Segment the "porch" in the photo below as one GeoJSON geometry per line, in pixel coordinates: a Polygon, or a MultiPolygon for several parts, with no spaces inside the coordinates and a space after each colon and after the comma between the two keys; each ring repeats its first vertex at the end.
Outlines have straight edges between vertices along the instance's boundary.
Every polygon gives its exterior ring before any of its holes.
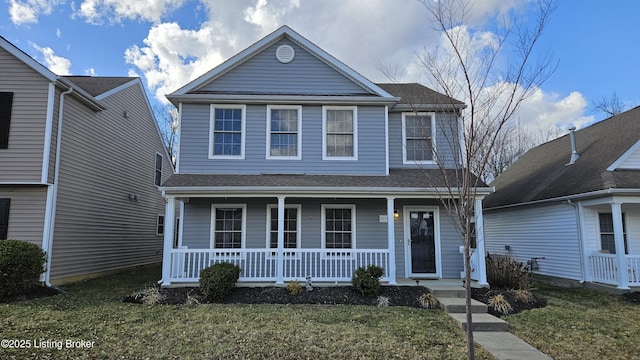
{"type": "Polygon", "coordinates": [[[622,271],[620,272],[617,264],[618,260],[616,254],[598,254],[589,257],[589,267],[591,271],[592,281],[610,285],[621,285],[623,280],[626,282],[626,287],[640,287],[640,255],[625,255],[622,271]]]}

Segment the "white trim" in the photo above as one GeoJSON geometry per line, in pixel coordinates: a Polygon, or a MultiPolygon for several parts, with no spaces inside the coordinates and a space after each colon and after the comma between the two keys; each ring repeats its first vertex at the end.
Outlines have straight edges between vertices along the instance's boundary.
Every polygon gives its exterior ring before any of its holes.
{"type": "Polygon", "coordinates": [[[403,206],[404,230],[405,273],[405,278],[442,278],[442,273],[441,243],[440,234],[440,228],[439,207],[435,206],[403,206]],[[410,225],[410,211],[416,211],[433,212],[434,220],[434,233],[436,272],[423,274],[419,273],[412,273],[411,260],[411,245],[409,240],[411,236],[410,225]]]}
{"type": "MultiPolygon", "coordinates": [[[[182,248],[183,244],[183,234],[184,222],[185,221],[181,220],[178,225],[178,248],[182,248]]],[[[179,201],[179,219],[184,219],[184,215],[185,205],[184,201],[179,201]]]]}
{"type": "MultiPolygon", "coordinates": [[[[95,97],[96,100],[101,100],[112,95],[117,93],[140,82],[140,78],[132,78],[131,80],[127,82],[109,90],[103,93],[96,96],[95,97]]],[[[145,97],[146,99],[146,95],[145,93],[145,97]]]]}
{"type": "MultiPolygon", "coordinates": [[[[621,156],[610,165],[606,170],[608,171],[612,171],[617,170],[619,166],[620,166],[632,155],[637,151],[640,149],[640,140],[633,145],[621,156]]],[[[631,169],[636,169],[637,171],[636,167],[631,169]]],[[[620,168],[623,169],[625,168],[620,168]]]]}
{"type": "Polygon", "coordinates": [[[45,130],[43,152],[41,183],[48,183],[49,164],[51,153],[51,148],[53,132],[53,120],[55,97],[55,83],[49,83],[49,88],[47,104],[47,109],[45,121],[45,130]]]}
{"type": "Polygon", "coordinates": [[[8,52],[14,56],[50,81],[57,81],[57,75],[31,57],[1,36],[0,37],[0,47],[4,48],[8,52]]]}
{"type": "MultiPolygon", "coordinates": [[[[297,209],[296,228],[296,249],[301,249],[301,218],[302,220],[301,211],[302,204],[287,204],[283,207],[286,209],[297,209]]],[[[271,223],[271,211],[278,208],[278,204],[267,204],[266,223],[266,249],[272,249],[277,250],[277,248],[271,248],[271,223]]],[[[285,250],[289,248],[285,248],[285,250]]]]}
{"type": "Polygon", "coordinates": [[[358,115],[357,106],[322,106],[322,160],[336,160],[341,161],[345,160],[349,161],[358,160],[358,115]],[[327,110],[341,110],[352,111],[353,115],[353,145],[353,156],[349,157],[345,156],[327,156],[327,110]]]}
{"type": "Polygon", "coordinates": [[[209,146],[208,159],[232,159],[236,160],[245,158],[245,148],[246,126],[246,105],[210,104],[210,115],[209,138],[209,146]],[[241,109],[241,142],[240,155],[214,155],[214,140],[215,118],[215,110],[218,109],[241,109]]]}
{"type": "MultiPolygon", "coordinates": [[[[356,244],[356,204],[321,204],[321,248],[326,250],[326,209],[351,209],[351,249],[357,249],[356,244]]],[[[334,249],[337,250],[346,250],[344,249],[334,249]]],[[[334,250],[333,248],[329,248],[329,250],[334,250]]]]}
{"type": "Polygon", "coordinates": [[[403,164],[435,164],[436,143],[436,139],[435,118],[435,113],[431,112],[402,112],[402,148],[403,164]],[[406,116],[425,117],[431,117],[431,134],[430,138],[431,144],[431,153],[432,160],[411,160],[407,159],[407,147],[406,140],[407,142],[406,129],[406,116]]]}
{"type": "Polygon", "coordinates": [[[302,105],[267,105],[267,111],[266,142],[266,159],[271,160],[302,160],[302,105]],[[293,156],[284,156],[272,155],[270,154],[271,150],[271,109],[280,110],[296,110],[298,115],[297,124],[297,155],[293,156]]]}
{"type": "Polygon", "coordinates": [[[166,219],[165,214],[157,214],[156,229],[156,235],[164,235],[166,226],[166,219]],[[163,231],[162,233],[158,232],[158,229],[160,225],[160,217],[162,217],[163,221],[162,225],[163,231]]]}
{"type": "Polygon", "coordinates": [[[180,171],[180,151],[181,143],[182,113],[182,109],[183,105],[181,101],[178,105],[178,126],[177,130],[178,134],[176,145],[176,150],[175,148],[174,155],[176,159],[175,172],[175,173],[179,173],[180,171]]]}
{"type": "Polygon", "coordinates": [[[215,233],[216,209],[238,209],[238,208],[242,209],[242,218],[241,241],[241,247],[243,250],[246,246],[246,235],[247,229],[246,225],[247,211],[247,204],[211,204],[211,212],[210,235],[210,248],[215,250],[215,233]]]}
{"type": "MultiPolygon", "coordinates": [[[[393,106],[401,99],[397,97],[354,96],[328,95],[260,95],[216,94],[186,94],[188,95],[168,96],[174,105],[179,102],[198,104],[224,103],[227,104],[241,104],[264,105],[275,104],[288,105],[292,104],[313,105],[339,104],[352,105],[388,105],[393,106]]],[[[445,107],[447,110],[451,107],[445,107]]]]}

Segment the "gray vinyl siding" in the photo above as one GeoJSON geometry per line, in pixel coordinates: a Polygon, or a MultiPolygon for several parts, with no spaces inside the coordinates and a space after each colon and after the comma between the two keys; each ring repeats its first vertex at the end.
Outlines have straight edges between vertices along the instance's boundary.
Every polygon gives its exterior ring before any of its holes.
{"type": "Polygon", "coordinates": [[[575,208],[568,204],[554,204],[550,205],[486,212],[484,216],[485,244],[488,253],[505,253],[505,245],[510,247],[509,254],[520,261],[525,262],[533,257],[546,257],[539,261],[539,274],[567,279],[582,280],[581,267],[581,260],[575,208]]]}
{"type": "Polygon", "coordinates": [[[41,182],[42,165],[46,117],[48,98],[48,80],[5,50],[0,48],[0,92],[13,92],[12,114],[11,114],[8,149],[0,149],[0,182],[8,183],[13,182],[41,182]]]}
{"type": "Polygon", "coordinates": [[[385,108],[381,106],[357,106],[358,120],[358,160],[322,160],[322,106],[302,106],[302,160],[282,160],[266,159],[267,151],[267,140],[266,105],[246,105],[245,159],[209,159],[210,105],[192,104],[183,104],[182,115],[180,149],[180,173],[195,173],[258,174],[266,172],[320,174],[347,174],[382,175],[386,173],[385,136],[384,132],[385,108]]]}
{"type": "MultiPolygon", "coordinates": [[[[331,204],[356,205],[356,249],[388,249],[387,222],[379,222],[379,215],[386,215],[386,199],[315,199],[287,198],[285,204],[301,205],[301,248],[321,249],[321,206],[331,204]]],[[[245,248],[266,248],[266,238],[267,204],[277,204],[276,198],[253,199],[237,198],[220,199],[216,198],[192,198],[185,206],[182,245],[192,249],[210,247],[211,212],[212,204],[225,204],[246,205],[247,210],[246,241],[245,248]]],[[[452,221],[441,207],[440,212],[440,235],[443,278],[460,278],[460,273],[463,269],[463,260],[458,248],[462,243],[453,225],[452,221]]],[[[396,276],[404,279],[406,265],[405,253],[407,237],[404,233],[404,222],[402,216],[394,221],[395,229],[396,276]]],[[[396,207],[402,212],[403,206],[437,206],[437,200],[396,200],[396,207]]]]}
{"type": "MultiPolygon", "coordinates": [[[[453,113],[435,112],[436,138],[436,149],[437,153],[447,168],[451,168],[459,164],[459,152],[460,140],[458,136],[458,124],[456,116],[453,113]]],[[[437,165],[421,164],[403,164],[403,157],[402,112],[389,112],[389,140],[390,168],[414,168],[419,167],[424,168],[432,167],[436,169],[437,165]]]]}
{"type": "Polygon", "coordinates": [[[7,238],[26,241],[42,247],[43,232],[44,228],[44,218],[47,193],[47,186],[20,187],[0,186],[0,198],[10,198],[9,222],[7,238]]]}
{"type": "Polygon", "coordinates": [[[65,102],[59,186],[53,250],[51,278],[56,279],[158,262],[162,260],[163,235],[156,235],[157,215],[165,213],[165,204],[154,182],[156,151],[163,155],[163,182],[171,175],[172,171],[152,116],[146,104],[143,91],[138,83],[102,100],[107,109],[96,114],[70,97],[65,102]],[[129,194],[138,195],[138,201],[129,200],[129,194]],[[122,116],[125,110],[129,113],[129,119],[122,116]]]}
{"type": "Polygon", "coordinates": [[[261,94],[289,94],[308,95],[312,94],[323,95],[347,95],[367,93],[364,89],[334,69],[288,39],[282,39],[213,81],[213,82],[198,90],[203,91],[261,94]],[[286,43],[295,49],[295,59],[287,64],[280,63],[275,56],[277,47],[286,43]]]}

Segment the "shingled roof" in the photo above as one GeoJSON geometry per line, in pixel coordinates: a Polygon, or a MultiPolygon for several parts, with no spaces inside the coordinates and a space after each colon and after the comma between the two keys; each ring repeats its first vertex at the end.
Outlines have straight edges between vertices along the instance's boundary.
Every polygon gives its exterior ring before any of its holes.
{"type": "Polygon", "coordinates": [[[376,85],[394,96],[401,98],[399,104],[412,106],[429,105],[452,105],[458,107],[464,107],[465,103],[447,96],[418,83],[378,83],[376,85]]]}
{"type": "Polygon", "coordinates": [[[97,96],[135,79],[135,77],[109,77],[87,76],[63,76],[67,79],[81,88],[92,96],[97,96]]]}
{"type": "Polygon", "coordinates": [[[497,191],[484,199],[485,209],[551,199],[609,189],[640,189],[640,170],[621,170],[607,171],[607,169],[631,147],[640,140],[640,107],[635,108],[575,132],[577,151],[580,156],[573,164],[569,165],[571,154],[570,136],[566,135],[541,145],[528,151],[491,184],[497,191]]]}

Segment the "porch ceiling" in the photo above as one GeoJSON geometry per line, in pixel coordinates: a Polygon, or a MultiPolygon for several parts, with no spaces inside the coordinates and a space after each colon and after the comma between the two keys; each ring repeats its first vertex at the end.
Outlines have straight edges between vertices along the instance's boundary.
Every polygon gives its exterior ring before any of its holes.
{"type": "MultiPolygon", "coordinates": [[[[254,192],[267,191],[272,193],[280,191],[299,192],[362,193],[362,192],[383,194],[412,192],[435,193],[446,193],[447,181],[452,182],[456,177],[455,169],[444,172],[438,169],[391,169],[389,175],[371,176],[345,175],[272,174],[256,174],[242,175],[220,174],[174,174],[164,183],[161,189],[167,192],[186,192],[219,191],[254,192]]],[[[479,181],[478,194],[488,194],[491,190],[484,182],[479,181]]],[[[453,184],[454,190],[457,185],[453,184]]]]}

